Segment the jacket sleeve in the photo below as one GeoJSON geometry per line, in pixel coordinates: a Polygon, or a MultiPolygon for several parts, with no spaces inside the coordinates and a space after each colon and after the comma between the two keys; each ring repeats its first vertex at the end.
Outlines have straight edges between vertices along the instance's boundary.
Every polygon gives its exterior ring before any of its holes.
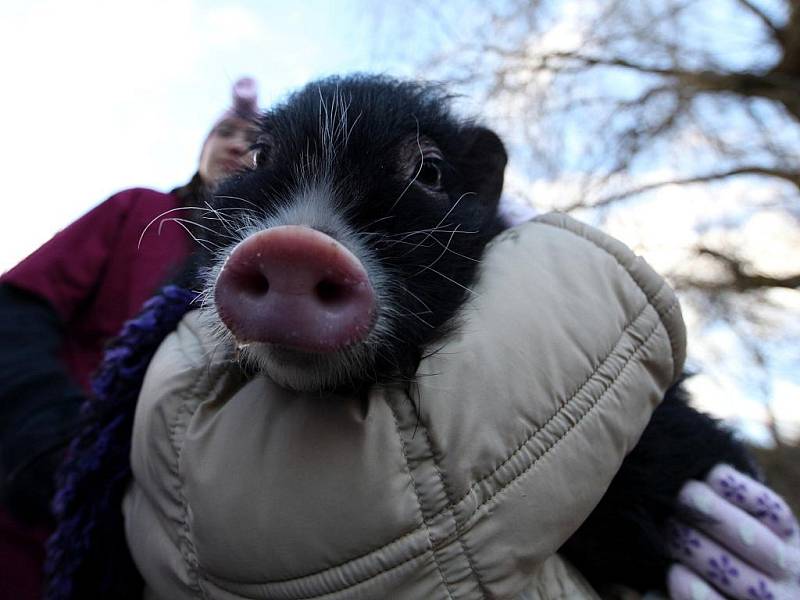
{"type": "Polygon", "coordinates": [[[0,288],[0,476],[0,494],[3,504],[19,518],[32,523],[45,521],[49,513],[49,501],[53,491],[53,475],[61,457],[63,444],[76,421],[83,394],[71,379],[58,355],[62,336],[60,319],[48,301],[4,283],[0,288]]]}
{"type": "Polygon", "coordinates": [[[89,302],[103,276],[115,240],[136,192],[126,191],[110,198],[58,233],[54,237],[0,278],[0,501],[18,517],[29,522],[44,522],[49,514],[49,503],[53,490],[53,475],[61,459],[63,446],[76,423],[83,393],[70,376],[60,356],[65,326],[82,306],[89,302]]]}

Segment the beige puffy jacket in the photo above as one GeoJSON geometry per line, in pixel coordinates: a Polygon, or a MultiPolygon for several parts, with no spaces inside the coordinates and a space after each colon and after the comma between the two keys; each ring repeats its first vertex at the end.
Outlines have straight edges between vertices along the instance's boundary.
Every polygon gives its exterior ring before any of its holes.
{"type": "Polygon", "coordinates": [[[475,293],[463,310],[459,330],[419,367],[418,394],[412,398],[400,389],[375,387],[364,398],[289,392],[262,376],[247,380],[232,366],[233,354],[215,345],[191,312],[161,346],[149,369],[137,408],[132,451],[133,482],[124,500],[127,540],[146,583],[148,599],[363,599],[594,598],[592,590],[554,554],[598,502],[627,452],[632,448],[665,390],[683,368],[685,330],[675,294],[649,266],[620,243],[563,215],[548,215],[504,233],[488,249],[475,293]]]}

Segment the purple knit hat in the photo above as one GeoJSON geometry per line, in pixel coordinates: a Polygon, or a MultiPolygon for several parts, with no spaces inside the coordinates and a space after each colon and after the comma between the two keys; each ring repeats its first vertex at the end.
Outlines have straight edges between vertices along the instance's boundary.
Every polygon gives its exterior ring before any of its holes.
{"type": "Polygon", "coordinates": [[[232,105],[219,116],[211,129],[212,132],[224,119],[235,117],[247,120],[254,121],[258,119],[259,115],[257,87],[256,81],[250,77],[242,77],[235,82],[232,87],[232,105]]]}

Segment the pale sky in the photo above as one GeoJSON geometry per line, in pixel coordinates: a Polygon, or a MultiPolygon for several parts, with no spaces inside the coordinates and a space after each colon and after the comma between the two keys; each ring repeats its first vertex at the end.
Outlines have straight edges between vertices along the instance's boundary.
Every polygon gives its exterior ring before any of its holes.
{"type": "Polygon", "coordinates": [[[264,1],[142,0],[131,2],[84,0],[4,0],[0,5],[0,54],[3,58],[3,92],[0,96],[0,163],[5,174],[4,217],[0,222],[0,271],[8,269],[59,229],[114,192],[135,185],[167,190],[186,181],[193,174],[202,142],[215,118],[229,103],[231,82],[243,75],[252,75],[259,81],[262,106],[267,106],[291,90],[321,75],[366,70],[387,70],[404,75],[402,66],[376,58],[374,36],[370,35],[375,17],[363,11],[366,3],[310,1],[298,3],[264,1]]]}

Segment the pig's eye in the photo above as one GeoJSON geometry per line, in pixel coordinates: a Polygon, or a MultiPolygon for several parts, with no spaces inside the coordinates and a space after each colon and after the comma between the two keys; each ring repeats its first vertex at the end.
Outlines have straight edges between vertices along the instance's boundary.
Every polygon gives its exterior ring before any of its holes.
{"type": "Polygon", "coordinates": [[[267,141],[263,140],[258,140],[250,148],[253,158],[253,164],[254,168],[261,168],[265,166],[269,163],[270,157],[272,150],[271,144],[267,141]]]}
{"type": "Polygon", "coordinates": [[[441,191],[442,187],[442,160],[438,157],[435,156],[431,157],[425,157],[418,169],[418,173],[416,182],[433,191],[441,191]]]}

